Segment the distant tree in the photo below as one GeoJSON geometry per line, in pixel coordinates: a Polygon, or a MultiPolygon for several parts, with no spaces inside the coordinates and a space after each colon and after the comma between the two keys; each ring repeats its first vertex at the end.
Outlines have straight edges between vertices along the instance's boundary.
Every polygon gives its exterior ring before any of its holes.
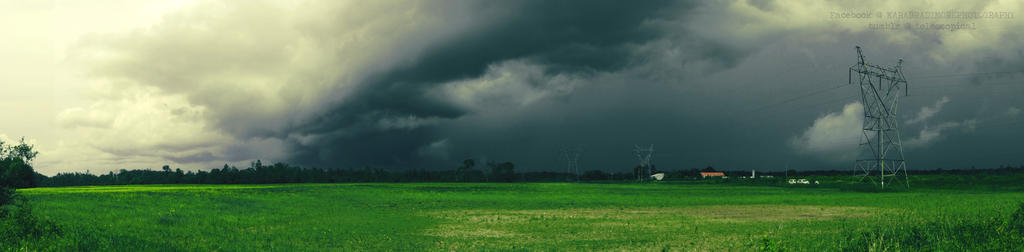
{"type": "Polygon", "coordinates": [[[715,169],[710,165],[708,166],[701,171],[705,172],[715,172],[715,169]]]}
{"type": "Polygon", "coordinates": [[[599,170],[589,170],[591,171],[584,172],[581,178],[584,180],[590,181],[597,180],[604,180],[609,179],[609,174],[603,171],[599,170]]]}
{"type": "Polygon", "coordinates": [[[498,163],[492,162],[488,162],[488,165],[491,169],[491,173],[492,181],[503,182],[510,182],[515,181],[516,177],[515,170],[514,172],[515,165],[510,162],[498,163]]]}
{"type": "Polygon", "coordinates": [[[183,171],[179,168],[176,168],[174,174],[174,181],[173,181],[175,184],[182,183],[185,177],[185,175],[183,171]]]}
{"type": "Polygon", "coordinates": [[[689,177],[699,177],[700,175],[700,170],[695,168],[694,168],[690,170],[689,170],[687,174],[684,176],[689,177]]]}
{"type": "Polygon", "coordinates": [[[463,161],[463,165],[457,168],[456,175],[456,180],[459,181],[466,181],[469,174],[472,173],[475,162],[473,159],[467,159],[463,161]]]}

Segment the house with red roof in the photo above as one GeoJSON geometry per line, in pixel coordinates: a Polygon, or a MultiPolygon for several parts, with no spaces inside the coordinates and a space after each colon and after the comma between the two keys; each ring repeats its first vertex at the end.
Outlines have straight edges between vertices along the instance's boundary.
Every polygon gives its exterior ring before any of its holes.
{"type": "Polygon", "coordinates": [[[715,177],[720,177],[724,178],[725,176],[726,175],[722,172],[700,172],[700,176],[701,174],[702,178],[715,177]]]}

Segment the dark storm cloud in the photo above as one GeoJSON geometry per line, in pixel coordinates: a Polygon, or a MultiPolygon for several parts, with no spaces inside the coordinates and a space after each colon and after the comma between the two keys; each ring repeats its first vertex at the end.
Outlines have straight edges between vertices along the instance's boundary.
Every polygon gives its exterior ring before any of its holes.
{"type": "Polygon", "coordinates": [[[629,46],[660,38],[663,32],[644,23],[649,21],[670,18],[679,18],[687,8],[686,3],[667,1],[645,1],[633,3],[614,1],[530,1],[513,4],[513,15],[475,32],[451,38],[437,46],[431,48],[413,63],[372,77],[353,95],[353,99],[339,104],[314,121],[296,128],[288,133],[313,134],[322,136],[313,143],[296,144],[293,157],[298,162],[329,166],[333,164],[407,166],[416,160],[415,151],[443,137],[436,134],[435,125],[426,125],[412,129],[380,128],[377,122],[388,118],[441,119],[455,119],[470,112],[455,106],[451,102],[427,96],[430,89],[444,82],[479,77],[492,65],[506,60],[521,59],[544,66],[548,72],[606,72],[620,70],[634,62],[635,52],[629,46]]]}
{"type": "Polygon", "coordinates": [[[453,38],[443,44],[431,49],[414,64],[408,67],[394,70],[381,76],[377,83],[434,83],[455,79],[480,76],[489,64],[502,60],[527,57],[532,58],[544,64],[561,65],[598,70],[612,70],[623,66],[629,59],[629,53],[622,48],[624,44],[643,42],[657,37],[659,32],[643,25],[645,21],[665,18],[669,15],[682,15],[681,2],[659,0],[630,3],[603,1],[529,1],[511,5],[513,15],[477,32],[453,38]]]}

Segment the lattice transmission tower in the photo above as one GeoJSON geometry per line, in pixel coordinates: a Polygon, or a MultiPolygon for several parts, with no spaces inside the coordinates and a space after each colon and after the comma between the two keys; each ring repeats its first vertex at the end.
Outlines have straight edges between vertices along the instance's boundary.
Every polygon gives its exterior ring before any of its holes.
{"type": "Polygon", "coordinates": [[[849,83],[853,83],[853,73],[857,74],[860,87],[864,116],[859,152],[854,168],[863,174],[862,180],[867,177],[874,183],[880,183],[883,190],[888,182],[901,182],[909,188],[898,120],[896,115],[898,111],[901,85],[903,86],[904,95],[908,95],[908,86],[902,70],[902,59],[894,66],[882,66],[867,63],[860,47],[856,47],[858,59],[857,64],[849,68],[849,83]],[[878,182],[874,181],[877,174],[878,182]]]}
{"type": "Polygon", "coordinates": [[[579,182],[579,158],[582,152],[582,147],[578,146],[572,148],[567,147],[562,150],[563,157],[567,163],[567,180],[571,180],[573,176],[579,182]]]}
{"type": "Polygon", "coordinates": [[[649,180],[651,175],[651,160],[654,150],[654,145],[652,144],[643,148],[639,145],[635,145],[634,152],[638,159],[639,163],[639,171],[636,171],[638,181],[642,181],[649,180]]]}

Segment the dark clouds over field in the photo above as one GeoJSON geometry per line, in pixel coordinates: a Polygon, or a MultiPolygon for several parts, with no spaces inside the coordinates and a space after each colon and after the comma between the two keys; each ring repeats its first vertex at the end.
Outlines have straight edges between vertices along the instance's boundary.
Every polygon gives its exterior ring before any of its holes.
{"type": "MultiPolygon", "coordinates": [[[[856,62],[854,44],[863,46],[869,62],[892,65],[902,57],[911,87],[902,104],[903,138],[911,170],[1023,163],[1019,132],[1024,82],[1024,40],[1020,18],[974,20],[977,29],[956,31],[923,29],[871,30],[868,23],[890,21],[834,18],[831,13],[884,5],[871,11],[938,10],[993,10],[1020,14],[1020,4],[965,0],[939,6],[920,3],[884,4],[808,1],[459,1],[329,1],[286,4],[258,2],[200,2],[169,13],[153,25],[125,32],[88,34],[77,41],[67,60],[78,64],[94,85],[85,105],[69,108],[55,116],[64,131],[80,136],[110,164],[130,157],[134,163],[168,162],[191,168],[211,168],[220,163],[244,163],[257,158],[330,168],[375,167],[448,169],[466,158],[512,161],[523,170],[561,170],[558,152],[563,146],[583,146],[582,168],[625,171],[636,162],[631,151],[633,144],[655,144],[654,162],[660,169],[687,169],[711,165],[728,169],[846,169],[852,167],[850,152],[856,148],[862,112],[855,87],[845,86],[848,67],[856,62]]],[[[951,22],[947,20],[907,19],[899,22],[951,22]]],[[[73,160],[72,150],[53,151],[73,160]]],[[[53,160],[48,164],[68,168],[68,162],[53,160]]]]}

